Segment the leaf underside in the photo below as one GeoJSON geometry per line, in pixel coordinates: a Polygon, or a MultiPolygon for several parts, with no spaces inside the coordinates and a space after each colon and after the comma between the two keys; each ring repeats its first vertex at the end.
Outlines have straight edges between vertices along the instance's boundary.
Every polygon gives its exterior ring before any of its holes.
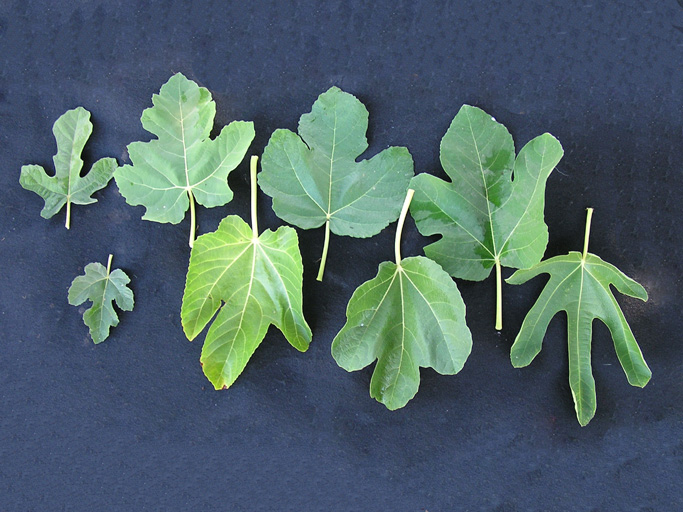
{"type": "Polygon", "coordinates": [[[86,265],[84,275],[78,276],[73,280],[68,292],[68,300],[71,305],[77,306],[88,300],[92,301],[92,306],[86,310],[83,316],[84,323],[89,327],[91,336],[95,344],[101,343],[109,336],[110,327],[118,326],[119,318],[113,306],[114,301],[122,311],[132,311],[134,304],[134,298],[132,290],[127,286],[130,281],[129,277],[120,269],[115,269],[110,274],[102,264],[97,262],[86,265]]]}
{"type": "Polygon", "coordinates": [[[516,158],[513,140],[507,129],[482,110],[465,104],[458,112],[441,142],[441,163],[451,183],[424,173],[413,178],[410,186],[416,190],[410,210],[420,232],[424,235],[441,234],[441,239],[425,247],[425,254],[440,264],[452,276],[476,281],[486,279],[497,260],[503,266],[515,268],[528,268],[539,262],[547,246],[548,232],[543,216],[546,179],[564,154],[560,143],[549,133],[538,136],[525,145],[516,158]]]}
{"type": "Polygon", "coordinates": [[[430,367],[442,374],[455,374],[461,370],[471,350],[472,340],[465,319],[465,307],[456,284],[438,264],[424,257],[411,257],[401,261],[400,267],[391,261],[380,264],[378,275],[360,286],[354,293],[347,307],[347,321],[332,343],[332,354],[337,363],[348,371],[360,370],[377,360],[370,384],[370,395],[391,410],[403,407],[418,391],[421,367],[430,367]]]}
{"type": "Polygon", "coordinates": [[[596,393],[591,364],[592,323],[594,319],[599,319],[609,328],[618,358],[630,384],[639,387],[644,387],[652,376],[623,313],[610,288],[612,284],[620,293],[646,301],[647,293],[642,286],[624,274],[614,266],[588,252],[584,261],[581,253],[571,251],[568,255],[551,258],[527,270],[518,270],[506,281],[510,284],[521,284],[542,273],[550,273],[550,278],[538,299],[527,315],[511,349],[511,362],[516,367],[527,366],[541,350],[542,342],[550,320],[560,311],[566,312],[568,334],[569,380],[579,423],[584,427],[593,417],[596,410],[596,393]]]}
{"type": "Polygon", "coordinates": [[[227,216],[220,224],[217,231],[198,237],[192,249],[181,311],[182,326],[189,340],[194,339],[218,312],[208,331],[202,350],[201,359],[204,373],[216,389],[228,388],[242,372],[251,356],[264,338],[270,323],[280,329],[290,344],[300,351],[307,350],[311,337],[311,332],[303,316],[302,305],[302,282],[303,268],[296,232],[291,228],[282,226],[275,232],[268,230],[255,239],[251,228],[238,216],[227,216]]]}
{"type": "Polygon", "coordinates": [[[60,211],[67,203],[84,205],[96,202],[92,194],[106,186],[111,179],[117,166],[116,160],[112,158],[103,158],[97,161],[85,176],[80,175],[83,165],[81,155],[84,147],[92,132],[93,126],[90,120],[90,113],[81,107],[68,111],[57,119],[53,127],[53,132],[57,145],[57,153],[53,158],[56,173],[50,177],[43,167],[38,165],[26,165],[21,168],[20,183],[23,188],[34,192],[42,197],[45,203],[40,215],[44,218],[50,218],[60,211]]]}
{"type": "Polygon", "coordinates": [[[368,159],[359,162],[355,160],[369,147],[365,136],[368,125],[368,112],[362,103],[352,95],[333,87],[317,98],[310,113],[302,115],[299,124],[299,135],[285,129],[277,129],[271,137],[263,155],[259,184],[264,192],[273,198],[273,209],[280,218],[303,229],[318,228],[328,221],[333,234],[357,237],[371,237],[397,219],[413,170],[412,157],[405,147],[391,147],[368,159]]]}
{"type": "Polygon", "coordinates": [[[114,175],[117,185],[129,205],[145,205],[146,211],[142,218],[151,221],[176,224],[183,220],[193,197],[201,206],[212,207],[225,205],[232,199],[233,194],[227,183],[228,174],[241,162],[254,137],[253,122],[235,121],[224,127],[215,139],[209,139],[215,116],[216,107],[209,91],[178,73],[170,78],[152,98],[153,106],[144,111],[141,118],[143,128],[158,137],[148,142],[132,142],[127,149],[132,165],[125,165],[117,169],[114,175]]]}

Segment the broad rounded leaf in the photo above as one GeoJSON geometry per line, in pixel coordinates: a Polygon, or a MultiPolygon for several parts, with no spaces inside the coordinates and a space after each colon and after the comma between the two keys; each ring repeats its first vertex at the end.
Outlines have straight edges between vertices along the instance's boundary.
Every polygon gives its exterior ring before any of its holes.
{"type": "Polygon", "coordinates": [[[509,284],[521,284],[542,273],[550,273],[550,279],[536,302],[527,315],[511,349],[511,361],[516,368],[528,365],[540,351],[546,330],[551,319],[560,311],[565,311],[567,316],[569,367],[569,379],[578,419],[583,427],[594,417],[596,409],[596,392],[591,366],[592,323],[594,319],[599,319],[609,328],[620,363],[631,385],[642,387],[649,381],[651,374],[632,332],[610,288],[610,284],[624,294],[647,301],[647,293],[642,286],[599,257],[589,253],[584,256],[578,252],[571,252],[567,255],[551,258],[527,270],[519,270],[506,280],[509,284]]]}
{"type": "Polygon", "coordinates": [[[302,314],[302,281],[303,269],[296,232],[290,227],[281,227],[275,232],[268,230],[256,238],[250,227],[238,216],[227,216],[220,224],[217,231],[198,237],[192,249],[181,311],[182,326],[189,340],[194,339],[219,311],[206,336],[201,355],[203,370],[216,389],[228,388],[242,372],[251,356],[264,338],[271,323],[281,330],[290,344],[300,351],[307,350],[311,337],[311,332],[302,314]]]}
{"type": "Polygon", "coordinates": [[[45,203],[40,215],[45,218],[50,218],[60,211],[67,204],[67,218],[66,227],[70,228],[70,204],[86,205],[97,201],[91,195],[106,186],[111,179],[117,166],[116,160],[112,158],[103,158],[97,161],[85,176],[80,175],[83,165],[81,153],[92,132],[93,126],[90,120],[90,113],[81,107],[65,112],[54,124],[53,133],[57,144],[58,152],[53,158],[55,169],[55,176],[49,176],[43,167],[38,165],[26,165],[21,168],[20,183],[23,188],[35,192],[43,198],[45,203]]]}
{"type": "Polygon", "coordinates": [[[377,360],[370,386],[370,395],[392,410],[402,407],[417,393],[420,379],[419,367],[430,367],[442,374],[455,374],[461,370],[471,350],[472,338],[465,320],[465,307],[458,289],[451,278],[438,264],[424,257],[413,257],[402,260],[399,266],[391,262],[381,263],[377,276],[359,287],[354,293],[347,307],[347,322],[332,343],[332,354],[337,363],[348,371],[360,370],[377,360]]]}
{"type": "Polygon", "coordinates": [[[116,269],[110,272],[111,257],[107,268],[97,262],[86,265],[84,275],[79,276],[74,279],[68,291],[68,298],[69,304],[77,306],[88,300],[92,301],[92,306],[86,310],[83,316],[84,323],[89,327],[92,340],[97,344],[105,340],[109,336],[110,327],[115,327],[119,322],[118,316],[113,306],[114,301],[122,311],[132,311],[134,304],[134,298],[132,290],[127,286],[130,281],[129,277],[120,269],[116,269]]]}
{"type": "Polygon", "coordinates": [[[158,137],[148,142],[133,142],[127,148],[132,165],[125,165],[117,169],[114,176],[121,193],[130,205],[144,205],[146,209],[143,219],[152,221],[176,224],[183,220],[193,197],[201,204],[209,208],[227,204],[234,197],[227,183],[228,175],[242,160],[254,137],[253,122],[235,121],[224,127],[214,141],[209,138],[213,125],[216,108],[209,91],[178,73],[162,86],[160,92],[152,98],[153,106],[143,112],[141,120],[144,128],[158,137]]]}

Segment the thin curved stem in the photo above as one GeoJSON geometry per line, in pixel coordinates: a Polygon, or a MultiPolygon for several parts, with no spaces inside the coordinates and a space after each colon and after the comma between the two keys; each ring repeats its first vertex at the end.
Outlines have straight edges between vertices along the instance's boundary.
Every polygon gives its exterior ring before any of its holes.
{"type": "Polygon", "coordinates": [[[400,266],[401,260],[401,255],[400,248],[402,232],[406,216],[412,199],[414,194],[414,189],[408,189],[406,196],[398,222],[397,227],[395,239],[395,258],[397,266],[400,266]]]}
{"type": "Polygon", "coordinates": [[[113,258],[113,254],[109,254],[108,259],[106,272],[108,277],[110,275],[110,271],[113,258]]]}
{"type": "Polygon", "coordinates": [[[251,215],[252,229],[254,238],[258,238],[257,202],[257,176],[258,156],[251,156],[250,165],[250,174],[251,196],[251,215]]]}
{"type": "Polygon", "coordinates": [[[585,260],[588,252],[588,248],[590,232],[592,216],[594,208],[587,208],[587,214],[585,232],[584,244],[583,255],[583,260],[585,260]]]}
{"type": "Polygon", "coordinates": [[[329,246],[330,236],[330,220],[328,219],[325,224],[325,236],[322,256],[321,257],[321,261],[317,278],[318,281],[322,281],[324,273],[327,256],[329,246]]]}
{"type": "Polygon", "coordinates": [[[195,202],[194,197],[191,190],[189,188],[187,191],[189,197],[190,211],[190,221],[191,225],[190,228],[189,243],[189,247],[192,248],[194,242],[196,231],[196,221],[195,202]]]}

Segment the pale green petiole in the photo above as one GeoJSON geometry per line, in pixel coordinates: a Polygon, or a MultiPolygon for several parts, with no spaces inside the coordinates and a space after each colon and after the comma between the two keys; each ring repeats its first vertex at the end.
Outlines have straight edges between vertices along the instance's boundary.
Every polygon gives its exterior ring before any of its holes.
{"type": "Polygon", "coordinates": [[[66,217],[65,226],[67,230],[70,229],[71,204],[70,200],[67,199],[66,206],[66,217]]]}
{"type": "Polygon", "coordinates": [[[496,259],[495,263],[496,271],[496,311],[495,330],[502,330],[503,325],[502,322],[502,276],[501,265],[500,260],[496,259]]]}
{"type": "Polygon", "coordinates": [[[190,224],[189,247],[191,248],[193,247],[196,231],[196,224],[195,201],[191,189],[188,188],[187,192],[189,197],[190,211],[190,224]]]}
{"type": "Polygon", "coordinates": [[[401,260],[400,246],[401,240],[403,227],[408,210],[415,191],[412,189],[408,189],[400,215],[398,221],[395,239],[395,257],[396,263],[400,268],[401,260]]]}
{"type": "Polygon", "coordinates": [[[106,273],[108,277],[110,274],[111,265],[113,258],[113,254],[109,254],[108,259],[106,273]]]}
{"type": "Polygon", "coordinates": [[[251,214],[252,230],[254,238],[258,237],[257,205],[257,176],[258,156],[252,156],[250,162],[250,175],[251,197],[251,214]]]}
{"type": "Polygon", "coordinates": [[[587,212],[584,243],[583,256],[583,260],[585,260],[588,252],[588,247],[590,232],[591,223],[593,211],[593,208],[587,208],[587,212]]]}
{"type": "Polygon", "coordinates": [[[326,260],[329,246],[330,234],[330,221],[328,218],[325,224],[325,236],[322,256],[321,257],[321,261],[317,278],[318,281],[322,281],[324,273],[326,260]]]}

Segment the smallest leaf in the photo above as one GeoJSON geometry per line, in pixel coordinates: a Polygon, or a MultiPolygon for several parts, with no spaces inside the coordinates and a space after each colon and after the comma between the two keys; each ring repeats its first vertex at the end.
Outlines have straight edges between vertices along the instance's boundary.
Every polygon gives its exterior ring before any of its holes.
{"type": "Polygon", "coordinates": [[[84,323],[89,327],[91,336],[95,344],[102,343],[109,335],[110,327],[115,327],[120,322],[113,305],[114,301],[122,311],[132,311],[134,304],[134,298],[132,290],[127,286],[130,281],[129,277],[120,269],[111,270],[112,255],[109,256],[107,267],[97,262],[86,265],[84,275],[77,276],[73,281],[68,292],[68,303],[77,307],[89,299],[93,305],[86,310],[83,316],[84,323]]]}

